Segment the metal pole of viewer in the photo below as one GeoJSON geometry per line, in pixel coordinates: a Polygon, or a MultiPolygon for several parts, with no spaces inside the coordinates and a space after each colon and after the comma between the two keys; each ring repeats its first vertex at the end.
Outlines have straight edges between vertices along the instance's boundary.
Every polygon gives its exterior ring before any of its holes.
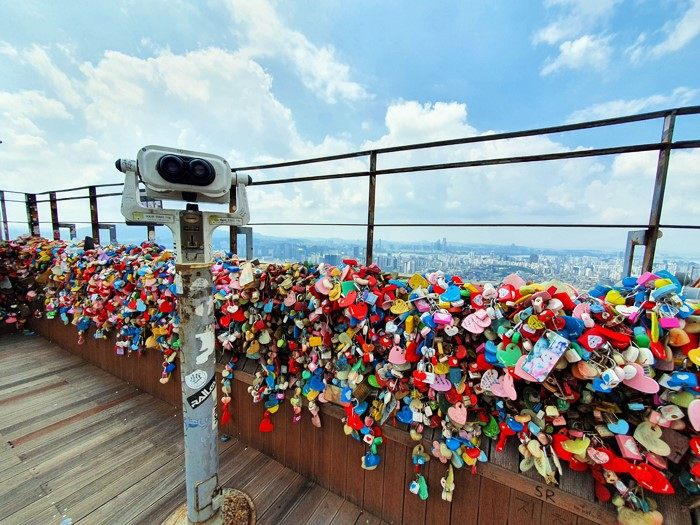
{"type": "Polygon", "coordinates": [[[176,267],[176,287],[178,294],[179,333],[181,350],[179,355],[181,380],[185,451],[185,470],[188,520],[194,523],[206,522],[217,515],[218,506],[213,500],[220,492],[218,480],[218,425],[216,409],[217,387],[215,368],[215,322],[212,292],[211,253],[204,246],[212,240],[205,238],[203,214],[200,210],[180,211],[180,237],[177,247],[179,252],[176,267]]]}

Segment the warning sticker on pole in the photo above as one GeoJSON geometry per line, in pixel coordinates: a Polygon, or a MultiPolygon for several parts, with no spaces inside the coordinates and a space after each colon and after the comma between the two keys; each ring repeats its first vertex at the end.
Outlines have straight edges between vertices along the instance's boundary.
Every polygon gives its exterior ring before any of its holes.
{"type": "Polygon", "coordinates": [[[201,388],[207,383],[208,375],[206,371],[200,369],[196,369],[191,373],[185,376],[185,382],[187,386],[193,390],[196,390],[201,388]]]}
{"type": "Polygon", "coordinates": [[[216,387],[215,376],[211,378],[211,379],[204,388],[197,392],[187,397],[187,400],[192,409],[196,408],[212,394],[216,387]]]}

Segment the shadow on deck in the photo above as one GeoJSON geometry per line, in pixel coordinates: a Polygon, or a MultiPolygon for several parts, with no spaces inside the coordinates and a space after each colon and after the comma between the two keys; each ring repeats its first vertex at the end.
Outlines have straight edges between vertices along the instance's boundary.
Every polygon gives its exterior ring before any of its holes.
{"type": "MultiPolygon", "coordinates": [[[[185,500],[182,422],[180,411],[37,336],[5,335],[0,340],[0,524],[59,524],[67,517],[75,524],[157,524],[185,500]]],[[[220,445],[220,479],[223,486],[240,489],[248,493],[255,502],[259,523],[302,523],[325,524],[380,523],[379,519],[256,450],[233,439],[220,445]]]]}

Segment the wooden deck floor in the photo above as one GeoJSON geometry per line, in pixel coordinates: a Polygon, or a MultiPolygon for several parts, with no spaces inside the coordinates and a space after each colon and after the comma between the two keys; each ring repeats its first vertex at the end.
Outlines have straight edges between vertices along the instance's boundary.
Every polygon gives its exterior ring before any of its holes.
{"type": "MultiPolygon", "coordinates": [[[[75,524],[157,524],[184,500],[182,425],[179,411],[37,336],[5,335],[0,337],[0,524],[58,524],[68,517],[75,524]]],[[[378,519],[261,453],[234,440],[220,444],[220,478],[223,486],[245,490],[255,501],[259,523],[367,524],[380,523],[378,519]]]]}

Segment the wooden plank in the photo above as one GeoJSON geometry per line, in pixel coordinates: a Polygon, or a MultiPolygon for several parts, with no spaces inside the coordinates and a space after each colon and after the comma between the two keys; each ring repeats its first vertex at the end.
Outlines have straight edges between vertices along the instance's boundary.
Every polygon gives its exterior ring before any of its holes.
{"type": "Polygon", "coordinates": [[[301,442],[301,430],[300,423],[295,423],[291,420],[292,414],[291,405],[289,405],[290,410],[285,413],[285,430],[286,436],[282,436],[285,440],[284,445],[285,448],[283,457],[281,459],[282,463],[288,467],[298,472],[302,455],[310,453],[310,446],[304,446],[301,442]]]}
{"type": "MultiPolygon", "coordinates": [[[[277,470],[270,476],[262,490],[259,490],[259,486],[262,480],[255,479],[254,486],[250,486],[249,493],[255,504],[259,521],[268,509],[272,507],[279,498],[288,493],[298,494],[302,487],[306,481],[296,473],[286,468],[278,462],[272,462],[277,470]]],[[[286,505],[290,505],[286,497],[283,501],[286,505]]]]}
{"type": "MultiPolygon", "coordinates": [[[[280,407],[277,412],[271,416],[274,420],[274,430],[270,435],[270,439],[268,455],[274,459],[284,464],[285,456],[285,451],[288,434],[294,431],[289,427],[293,425],[290,420],[289,410],[291,407],[289,403],[282,401],[280,407]]],[[[299,435],[299,430],[297,427],[296,432],[297,439],[299,435]]],[[[294,468],[298,471],[298,463],[294,468]]],[[[298,440],[297,447],[298,449],[298,440]]]]}
{"type": "MultiPolygon", "coordinates": [[[[258,516],[258,523],[261,525],[271,525],[283,522],[282,519],[314,486],[313,482],[297,474],[296,474],[289,483],[284,485],[278,484],[277,491],[279,495],[267,509],[258,516]]],[[[308,517],[308,513],[305,513],[303,509],[299,509],[296,515],[301,516],[308,517]]],[[[299,523],[298,520],[291,519],[287,523],[299,523]]]]}
{"type": "Polygon", "coordinates": [[[575,514],[546,503],[542,503],[542,510],[540,522],[545,525],[577,525],[578,518],[575,514]]]}
{"type": "Polygon", "coordinates": [[[598,523],[615,523],[615,514],[607,508],[592,504],[588,501],[551,486],[531,480],[522,476],[515,476],[509,471],[492,463],[485,463],[479,467],[484,478],[510,486],[514,489],[539,499],[546,503],[552,504],[598,523]]]}
{"type": "MultiPolygon", "coordinates": [[[[121,414],[110,411],[123,407],[121,405],[99,414],[107,419],[112,416],[109,420],[90,421],[90,426],[81,426],[79,431],[67,433],[59,431],[31,442],[16,449],[22,463],[12,467],[0,463],[0,483],[21,472],[38,466],[59,456],[68,461],[93,447],[109,447],[123,440],[123,433],[138,427],[139,418],[128,418],[128,425],[125,421],[117,419],[121,414]]],[[[150,396],[143,394],[123,404],[133,403],[130,409],[134,410],[148,406],[143,403],[149,400],[156,401],[150,396]]],[[[150,415],[144,413],[142,417],[150,421],[150,415]]]]}
{"type": "Polygon", "coordinates": [[[309,518],[307,522],[308,525],[325,525],[331,522],[338,512],[345,500],[329,491],[326,490],[321,500],[319,505],[309,518]]]}
{"type": "Polygon", "coordinates": [[[66,386],[68,385],[68,381],[64,379],[58,379],[58,380],[50,382],[39,389],[32,387],[28,387],[20,388],[18,392],[16,391],[12,393],[14,395],[4,396],[0,397],[0,406],[7,405],[11,403],[16,406],[21,402],[29,400],[33,401],[33,398],[37,396],[43,396],[49,391],[53,390],[52,394],[59,396],[62,390],[66,390],[66,386]],[[56,389],[62,389],[57,392],[56,389]]]}
{"type": "Polygon", "coordinates": [[[51,424],[45,427],[41,428],[15,439],[11,440],[12,446],[18,446],[31,440],[46,434],[53,432],[58,429],[68,426],[108,409],[132,398],[139,394],[134,390],[108,402],[102,403],[95,407],[83,411],[51,424]]]}
{"type": "Polygon", "coordinates": [[[329,418],[325,417],[322,421],[323,427],[319,429],[314,429],[314,465],[312,478],[324,488],[329,489],[330,487],[331,439],[329,434],[332,430],[329,418]]]}
{"type": "MultiPolygon", "coordinates": [[[[241,443],[235,443],[220,456],[219,480],[222,486],[227,486],[229,480],[243,470],[252,470],[256,469],[255,463],[262,455],[254,448],[239,446],[241,443]]],[[[143,510],[132,523],[160,523],[186,500],[186,493],[184,481],[173,486],[169,492],[143,510]]]]}
{"type": "Polygon", "coordinates": [[[355,522],[355,525],[381,525],[383,521],[376,516],[371,514],[364,510],[363,510],[355,522]]]}
{"type": "Polygon", "coordinates": [[[595,502],[594,485],[594,479],[589,472],[578,472],[571,470],[565,462],[563,462],[563,473],[559,481],[559,488],[565,492],[579,497],[585,500],[595,502]]]}
{"type": "MultiPolygon", "coordinates": [[[[443,524],[450,525],[451,503],[442,499],[442,490],[441,479],[447,475],[448,467],[432,458],[428,476],[426,477],[429,487],[429,492],[430,496],[427,501],[426,512],[426,520],[435,525],[443,524]]],[[[467,469],[466,465],[463,469],[453,469],[454,472],[467,469]]],[[[455,492],[458,490],[455,482],[455,492]]]]}
{"type": "Polygon", "coordinates": [[[533,523],[540,523],[542,507],[542,501],[522,493],[516,490],[511,490],[510,496],[508,525],[529,525],[533,523]]]}
{"type": "Polygon", "coordinates": [[[19,413],[16,417],[6,419],[2,424],[4,425],[0,430],[8,439],[12,440],[78,413],[89,407],[94,407],[102,403],[119,397],[128,392],[135,392],[134,388],[122,383],[118,385],[112,384],[103,384],[99,382],[91,382],[94,387],[78,390],[71,393],[65,404],[58,402],[51,406],[41,409],[33,410],[30,414],[26,411],[19,413]]]}
{"type": "MultiPolygon", "coordinates": [[[[380,464],[373,470],[368,470],[364,471],[364,480],[363,509],[377,516],[381,516],[383,503],[382,499],[384,479],[384,472],[386,464],[386,447],[383,445],[379,447],[378,452],[381,458],[380,464]]],[[[361,468],[358,464],[355,468],[361,468]]]]}
{"type": "Polygon", "coordinates": [[[515,436],[511,436],[506,442],[506,446],[503,451],[499,452],[495,449],[497,444],[496,440],[491,440],[489,459],[489,463],[495,465],[499,466],[509,471],[515,475],[515,473],[519,472],[519,453],[517,447],[517,440],[515,436]]]}
{"type": "Polygon", "coordinates": [[[451,509],[451,525],[460,525],[464,523],[478,523],[480,508],[479,503],[480,499],[481,475],[472,475],[471,470],[466,467],[455,470],[455,489],[451,509]]]}
{"type": "Polygon", "coordinates": [[[679,504],[678,499],[661,496],[654,498],[657,502],[658,506],[658,511],[663,515],[664,523],[675,525],[691,525],[692,521],[690,511],[686,506],[679,504]]]}
{"type": "MultiPolygon", "coordinates": [[[[407,492],[404,499],[403,518],[403,523],[410,525],[413,524],[424,524],[426,512],[426,501],[421,500],[417,495],[409,492],[407,487],[410,482],[415,479],[414,468],[411,455],[411,450],[407,449],[404,460],[404,468],[406,475],[404,489],[407,492]]],[[[429,480],[430,473],[430,469],[433,463],[440,463],[434,459],[422,466],[421,471],[422,475],[429,480]]],[[[429,497],[435,497],[435,494],[431,494],[429,489],[429,497]]]]}
{"type": "Polygon", "coordinates": [[[350,502],[345,499],[331,522],[330,521],[331,525],[341,525],[354,524],[357,520],[361,513],[361,510],[350,502]]]}
{"type": "Polygon", "coordinates": [[[174,484],[180,483],[184,476],[183,457],[179,455],[173,457],[159,468],[141,480],[80,520],[73,523],[78,523],[87,525],[112,524],[117,515],[120,523],[127,523],[136,519],[143,510],[166,494],[174,484]]]}
{"type": "MultiPolygon", "coordinates": [[[[142,456],[139,461],[132,461],[132,465],[127,476],[121,469],[113,470],[79,491],[74,492],[71,496],[59,502],[59,508],[65,508],[69,516],[75,521],[90,514],[94,516],[94,512],[115,499],[121,494],[137,484],[143,479],[174,459],[182,457],[183,443],[176,442],[162,447],[157,447],[142,456]]],[[[144,503],[140,500],[132,502],[131,507],[138,507],[138,513],[142,511],[144,503]]]]}
{"type": "Polygon", "coordinates": [[[365,471],[361,467],[361,459],[365,452],[366,445],[361,441],[349,437],[348,440],[346,458],[346,499],[362,508],[363,504],[364,482],[364,477],[365,471]]]}
{"type": "Polygon", "coordinates": [[[595,522],[579,516],[578,519],[578,525],[599,525],[595,522]]]}
{"type": "Polygon", "coordinates": [[[346,437],[342,429],[342,424],[336,420],[331,420],[328,429],[331,441],[330,452],[331,461],[330,468],[330,490],[344,498],[346,490],[346,472],[347,470],[346,461],[348,442],[351,438],[346,437]]]}
{"type": "MultiPolygon", "coordinates": [[[[308,490],[306,491],[296,499],[296,502],[292,501],[292,505],[285,515],[277,517],[279,523],[306,523],[315,512],[317,508],[329,493],[329,492],[311,481],[307,481],[308,490]]],[[[263,518],[263,522],[268,519],[267,513],[263,518]]]]}
{"type": "Polygon", "coordinates": [[[315,447],[315,438],[316,434],[324,432],[323,428],[318,428],[314,427],[311,421],[311,414],[304,408],[305,412],[300,422],[300,455],[298,465],[298,472],[303,476],[310,479],[314,479],[314,469],[316,461],[315,456],[319,451],[315,447]]]}
{"type": "MultiPolygon", "coordinates": [[[[381,516],[383,520],[389,523],[401,523],[403,516],[403,512],[404,496],[407,492],[406,456],[410,452],[402,445],[398,444],[393,441],[386,441],[383,446],[384,460],[385,465],[383,482],[382,487],[382,503],[381,516]]],[[[410,469],[408,476],[412,476],[412,469],[410,469]]],[[[409,493],[408,496],[414,496],[409,493]]]]}
{"type": "MultiPolygon", "coordinates": [[[[59,510],[65,511],[61,503],[64,499],[86,487],[89,492],[93,491],[94,485],[111,472],[116,471],[119,476],[123,474],[123,465],[144,460],[153,452],[153,444],[146,441],[139,446],[133,446],[108,450],[104,450],[100,460],[94,460],[86,464],[76,463],[72,468],[61,475],[42,484],[43,497],[33,498],[28,501],[19,497],[12,498],[1,505],[0,519],[11,515],[11,520],[20,523],[43,511],[47,504],[51,505],[55,503],[59,510]]],[[[24,493],[25,489],[23,485],[18,488],[18,493],[24,493]]],[[[35,480],[41,483],[41,478],[35,480]]],[[[162,431],[161,436],[165,435],[162,431]]]]}
{"type": "Polygon", "coordinates": [[[486,478],[482,477],[479,496],[479,505],[480,509],[478,525],[500,525],[508,523],[510,492],[511,489],[504,485],[486,478]]]}

